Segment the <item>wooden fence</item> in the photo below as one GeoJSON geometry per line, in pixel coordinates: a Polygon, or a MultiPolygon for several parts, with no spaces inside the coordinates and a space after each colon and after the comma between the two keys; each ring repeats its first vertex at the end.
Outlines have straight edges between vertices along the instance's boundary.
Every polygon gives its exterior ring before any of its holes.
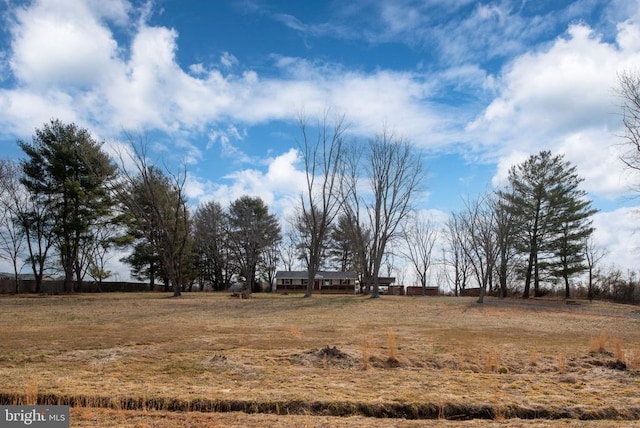
{"type": "MultiPolygon", "coordinates": [[[[406,289],[406,296],[423,296],[423,287],[419,286],[407,286],[406,289]]],[[[439,287],[424,287],[424,296],[439,296],[439,287]]]]}
{"type": "MultiPolygon", "coordinates": [[[[149,290],[149,284],[143,283],[121,282],[104,282],[99,286],[97,282],[89,281],[83,281],[80,286],[78,291],[83,293],[102,292],[137,292],[149,290]]],[[[64,281],[60,280],[48,280],[42,281],[40,293],[44,294],[58,294],[65,293],[64,286],[64,281]]],[[[18,280],[18,293],[36,293],[36,280],[18,280]]],[[[0,294],[16,293],[16,281],[13,279],[0,279],[0,294]]]]}

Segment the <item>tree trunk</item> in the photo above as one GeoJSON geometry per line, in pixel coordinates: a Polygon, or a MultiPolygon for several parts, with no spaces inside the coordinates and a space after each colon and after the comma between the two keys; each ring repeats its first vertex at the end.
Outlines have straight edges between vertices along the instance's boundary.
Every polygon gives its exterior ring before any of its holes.
{"type": "Polygon", "coordinates": [[[155,268],[153,262],[150,264],[149,279],[150,283],[149,287],[150,287],[149,291],[154,291],[155,289],[155,268]]]}
{"type": "Polygon", "coordinates": [[[35,281],[36,285],[35,289],[35,293],[41,293],[42,287],[42,277],[43,277],[42,273],[38,273],[36,274],[35,275],[35,281]]]}
{"type": "Polygon", "coordinates": [[[15,288],[15,294],[19,294],[19,286],[20,282],[19,279],[19,275],[16,263],[15,260],[17,259],[14,259],[13,268],[14,266],[14,270],[15,288]]]}
{"type": "Polygon", "coordinates": [[[486,293],[486,284],[480,288],[480,291],[479,296],[477,302],[477,303],[482,304],[486,293]]]}
{"type": "Polygon", "coordinates": [[[308,271],[307,282],[306,291],[304,297],[304,298],[308,298],[312,297],[314,282],[315,277],[315,273],[310,270],[308,271]]]}
{"type": "Polygon", "coordinates": [[[534,265],[534,297],[540,297],[539,282],[540,276],[538,260],[537,253],[535,254],[534,265]]]}
{"type": "Polygon", "coordinates": [[[503,300],[506,296],[507,288],[507,265],[506,258],[502,257],[501,262],[499,269],[499,273],[500,289],[499,298],[503,300]]]}
{"type": "Polygon", "coordinates": [[[531,281],[532,277],[533,266],[533,262],[534,256],[532,251],[529,256],[529,258],[527,266],[527,270],[525,276],[525,285],[523,293],[523,299],[528,299],[529,297],[531,281]]]}

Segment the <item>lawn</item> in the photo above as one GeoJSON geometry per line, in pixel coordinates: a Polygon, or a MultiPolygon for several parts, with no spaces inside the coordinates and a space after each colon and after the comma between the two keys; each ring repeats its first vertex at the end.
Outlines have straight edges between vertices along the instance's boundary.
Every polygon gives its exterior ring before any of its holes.
{"type": "Polygon", "coordinates": [[[434,418],[443,426],[530,425],[550,424],[562,418],[565,426],[585,426],[585,419],[593,419],[592,426],[629,426],[640,417],[640,307],[583,301],[568,305],[560,300],[501,300],[489,298],[480,306],[473,298],[385,296],[377,300],[359,296],[288,296],[257,294],[251,299],[234,299],[226,293],[186,293],[179,299],[160,293],[115,293],[50,296],[0,296],[0,321],[4,327],[0,344],[0,399],[1,403],[70,403],[72,426],[418,426],[434,418]]]}

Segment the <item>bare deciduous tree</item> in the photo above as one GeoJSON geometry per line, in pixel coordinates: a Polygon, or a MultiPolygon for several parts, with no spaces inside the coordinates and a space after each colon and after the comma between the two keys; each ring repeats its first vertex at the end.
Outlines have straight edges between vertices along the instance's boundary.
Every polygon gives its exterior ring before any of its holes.
{"type": "Polygon", "coordinates": [[[371,229],[371,242],[370,247],[372,266],[372,298],[379,298],[379,284],[378,277],[387,245],[400,236],[402,225],[413,208],[413,200],[421,185],[424,177],[421,156],[416,155],[407,141],[397,137],[384,128],[383,132],[370,141],[365,168],[369,180],[371,195],[371,200],[367,200],[364,205],[368,216],[371,229]]]}
{"type": "Polygon", "coordinates": [[[348,229],[348,234],[353,253],[355,270],[358,274],[360,281],[360,291],[366,294],[370,294],[373,281],[373,270],[371,254],[371,227],[362,219],[367,216],[364,211],[362,198],[359,191],[359,185],[363,152],[363,148],[355,145],[350,148],[345,159],[345,175],[341,192],[344,200],[343,211],[344,222],[348,229]]]}
{"type": "Polygon", "coordinates": [[[419,216],[417,213],[410,217],[410,221],[403,227],[403,235],[405,244],[400,251],[403,256],[410,262],[422,288],[422,294],[426,296],[427,275],[432,263],[432,253],[437,237],[437,232],[431,219],[419,216]]]}
{"type": "Polygon", "coordinates": [[[484,197],[480,199],[466,203],[464,211],[456,214],[459,227],[459,238],[462,243],[462,248],[471,265],[477,281],[480,287],[480,294],[477,302],[482,304],[488,286],[492,283],[492,276],[499,250],[497,243],[494,211],[490,209],[484,197]]]}
{"type": "MultiPolygon", "coordinates": [[[[623,136],[624,141],[623,145],[626,150],[620,158],[621,160],[628,169],[636,173],[640,173],[640,72],[625,71],[618,75],[618,81],[619,85],[617,92],[622,101],[622,118],[625,131],[623,136]]],[[[640,192],[640,184],[635,183],[635,190],[640,192]]]]}
{"type": "Polygon", "coordinates": [[[297,246],[296,235],[295,230],[289,229],[284,235],[284,239],[280,242],[278,246],[279,254],[279,261],[283,264],[285,271],[292,271],[294,266],[297,260],[297,246]]]}
{"type": "Polygon", "coordinates": [[[446,238],[447,244],[445,249],[443,249],[443,263],[444,275],[453,286],[454,295],[457,296],[466,288],[468,279],[470,274],[470,264],[463,247],[463,235],[460,230],[461,226],[457,215],[451,215],[446,225],[446,238]]]}
{"type": "Polygon", "coordinates": [[[594,276],[595,271],[597,266],[607,253],[605,249],[596,245],[591,235],[584,240],[584,252],[586,260],[586,264],[588,273],[588,296],[589,300],[592,300],[594,296],[593,290],[594,276]]]}
{"type": "Polygon", "coordinates": [[[113,188],[120,201],[136,220],[141,232],[154,248],[160,258],[165,279],[165,285],[170,282],[174,296],[180,296],[182,288],[186,285],[187,275],[189,268],[189,245],[191,225],[184,188],[186,180],[186,171],[176,174],[170,172],[164,173],[159,169],[148,163],[146,141],[135,142],[133,138],[129,137],[131,151],[127,154],[120,154],[120,180],[113,188]],[[133,171],[126,167],[134,164],[133,171]]]}
{"type": "Polygon", "coordinates": [[[0,258],[5,258],[11,261],[14,272],[15,286],[15,292],[19,293],[19,263],[23,256],[26,235],[25,230],[20,221],[20,213],[25,195],[21,195],[19,177],[21,172],[18,164],[10,161],[2,160],[0,166],[0,258]]]}
{"type": "Polygon", "coordinates": [[[282,241],[281,238],[278,242],[274,243],[267,248],[263,254],[260,263],[261,270],[265,279],[266,279],[269,287],[269,292],[274,292],[275,277],[277,265],[280,260],[280,242],[282,241]]]}
{"type": "MultiPolygon", "coordinates": [[[[34,193],[29,192],[22,183],[23,170],[21,165],[14,163],[5,163],[2,184],[2,201],[5,212],[9,215],[16,226],[21,232],[16,231],[14,237],[18,238],[20,233],[24,233],[24,239],[27,249],[27,262],[30,266],[35,279],[35,292],[39,293],[42,288],[42,282],[48,261],[50,251],[55,241],[55,222],[52,212],[49,208],[51,195],[34,193]]],[[[14,262],[14,274],[17,280],[17,258],[14,262]]]]}
{"type": "Polygon", "coordinates": [[[337,117],[332,124],[329,119],[329,113],[325,112],[324,116],[319,119],[316,127],[315,134],[309,129],[308,120],[302,113],[299,117],[299,126],[302,136],[299,144],[304,164],[306,176],[306,183],[305,190],[300,197],[300,210],[294,223],[300,235],[300,247],[306,266],[308,275],[305,297],[312,297],[315,277],[321,265],[332,223],[340,211],[342,200],[340,194],[344,152],[344,135],[346,128],[344,116],[337,117]]]}
{"type": "Polygon", "coordinates": [[[501,202],[498,196],[495,194],[490,196],[488,202],[493,214],[495,221],[495,235],[497,247],[497,251],[496,268],[499,280],[500,291],[499,296],[502,299],[506,297],[508,280],[513,258],[515,254],[514,238],[515,230],[514,219],[512,215],[501,202]]]}

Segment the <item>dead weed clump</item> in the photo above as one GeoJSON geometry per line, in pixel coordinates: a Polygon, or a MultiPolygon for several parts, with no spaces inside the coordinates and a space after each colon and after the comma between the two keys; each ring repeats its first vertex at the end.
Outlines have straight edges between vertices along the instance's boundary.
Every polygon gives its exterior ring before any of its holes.
{"type": "Polygon", "coordinates": [[[38,386],[35,382],[31,381],[26,384],[25,389],[24,400],[24,404],[29,405],[38,405],[38,386]]]}
{"type": "Polygon", "coordinates": [[[629,350],[625,355],[625,360],[627,364],[627,367],[632,370],[640,370],[640,351],[638,350],[629,350]]]}
{"type": "Polygon", "coordinates": [[[389,354],[388,357],[388,361],[393,362],[398,362],[397,347],[396,338],[395,334],[393,330],[389,329],[387,333],[387,341],[389,354]]]}
{"type": "Polygon", "coordinates": [[[607,337],[605,332],[601,330],[599,337],[590,339],[590,354],[603,354],[611,356],[614,355],[606,350],[607,337]]]}
{"type": "Polygon", "coordinates": [[[368,336],[364,336],[362,340],[361,346],[362,358],[362,370],[369,370],[371,366],[371,351],[372,345],[370,340],[368,336]]]}

